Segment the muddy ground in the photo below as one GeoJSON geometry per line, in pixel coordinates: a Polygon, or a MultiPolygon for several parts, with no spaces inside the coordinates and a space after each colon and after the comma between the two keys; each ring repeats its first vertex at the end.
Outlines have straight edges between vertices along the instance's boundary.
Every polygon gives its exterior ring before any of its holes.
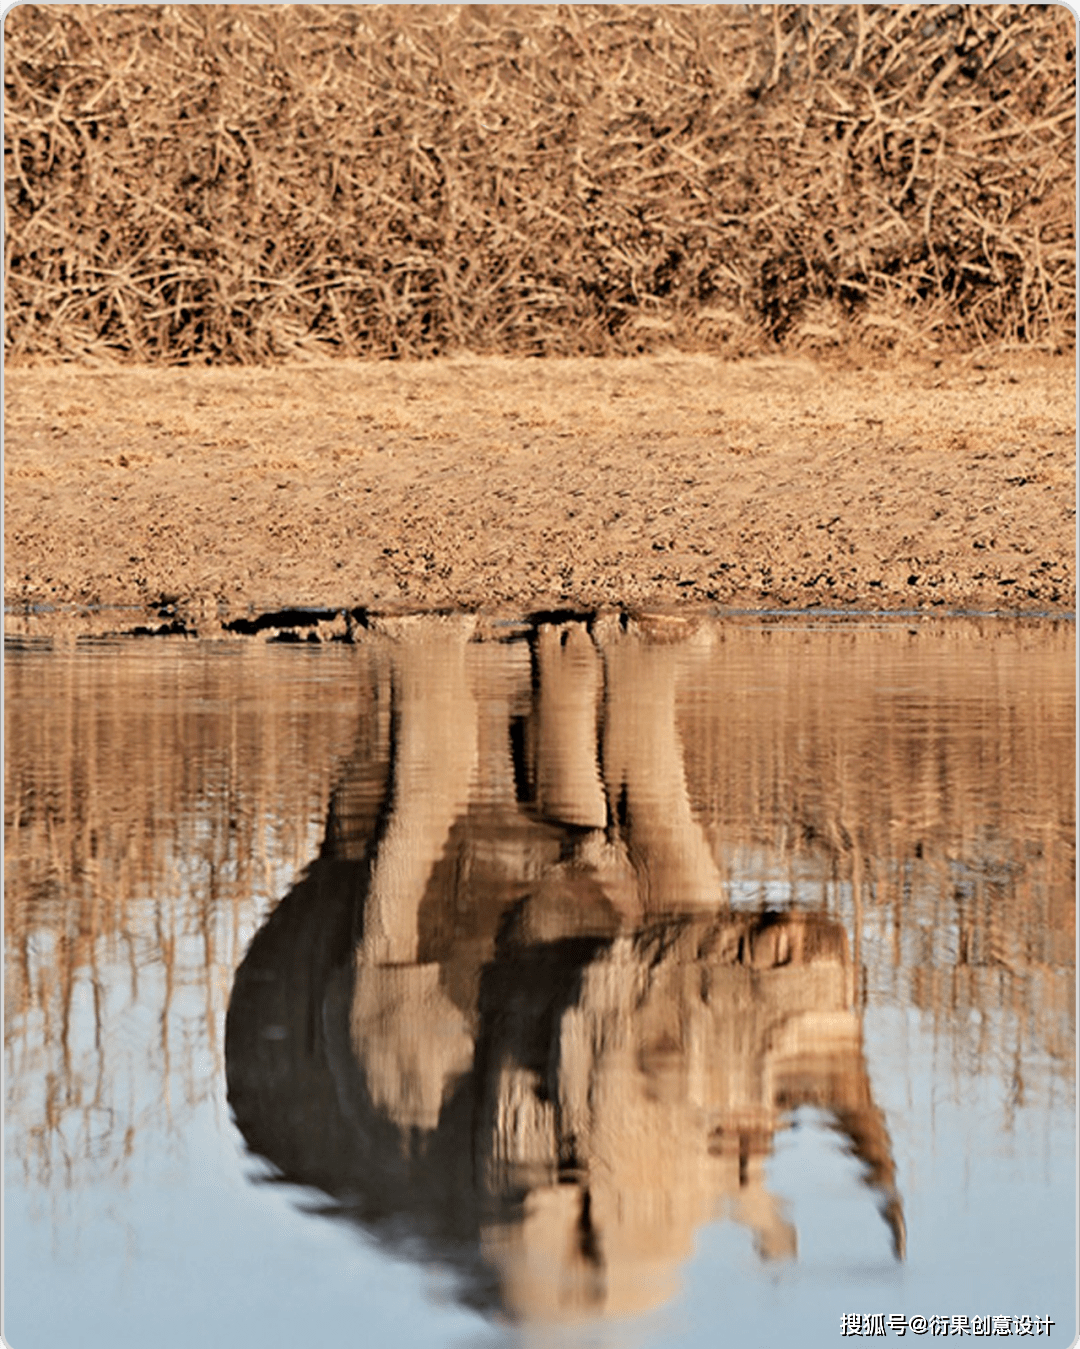
{"type": "Polygon", "coordinates": [[[289,606],[400,609],[469,605],[494,614],[558,607],[708,605],[741,608],[915,609],[1061,613],[1075,608],[1075,397],[1073,356],[1000,355],[916,363],[762,359],[727,364],[708,356],[674,356],[625,360],[452,360],[419,364],[331,364],[269,369],[10,368],[6,373],[5,599],[9,614],[40,606],[136,606],[211,632],[227,621],[289,606]]]}

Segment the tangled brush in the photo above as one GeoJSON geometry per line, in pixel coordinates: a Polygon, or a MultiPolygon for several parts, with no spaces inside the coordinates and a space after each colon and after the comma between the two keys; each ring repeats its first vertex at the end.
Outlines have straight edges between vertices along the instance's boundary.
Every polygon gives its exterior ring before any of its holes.
{"type": "Polygon", "coordinates": [[[1074,18],[1064,7],[980,4],[967,6],[139,6],[24,6],[6,15],[6,336],[8,359],[115,359],[154,364],[264,362],[317,354],[412,357],[462,350],[516,354],[624,354],[666,347],[739,351],[855,344],[918,350],[994,345],[1067,346],[1074,338],[1074,18]]]}

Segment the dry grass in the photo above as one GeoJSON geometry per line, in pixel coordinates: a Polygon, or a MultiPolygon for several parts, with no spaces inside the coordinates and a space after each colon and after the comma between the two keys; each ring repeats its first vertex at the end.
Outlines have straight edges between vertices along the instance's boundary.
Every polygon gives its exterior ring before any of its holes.
{"type": "Polygon", "coordinates": [[[794,625],[729,637],[713,659],[707,695],[683,708],[688,775],[718,855],[733,859],[732,876],[744,885],[776,875],[778,856],[787,859],[793,896],[840,913],[852,935],[856,959],[867,972],[863,1000],[897,1000],[924,1013],[954,1070],[986,1072],[1008,1081],[1023,1061],[1029,1093],[1049,1062],[1068,1077],[1075,1050],[1075,839],[1074,670],[1072,625],[1035,623],[1010,626],[963,622],[911,634],[860,625],[814,636],[794,625]]]}
{"type": "Polygon", "coordinates": [[[627,354],[670,346],[733,352],[852,343],[917,350],[985,344],[1069,345],[1074,336],[1074,19],[1063,6],[55,6],[17,7],[6,16],[7,348],[9,359],[118,359],[148,363],[255,362],[325,354],[410,357],[444,353],[627,354]]]}
{"type": "Polygon", "coordinates": [[[191,1105],[215,1092],[220,1032],[235,970],[262,916],[317,847],[338,759],[352,742],[364,692],[344,683],[340,661],[318,682],[273,647],[238,645],[235,650],[141,654],[92,643],[78,654],[29,665],[9,654],[5,672],[5,1006],[6,1106],[18,1137],[17,1153],[29,1175],[61,1174],[69,1185],[102,1167],[126,1168],[137,1133],[183,1126],[191,1105]]]}
{"type": "MultiPolygon", "coordinates": [[[[238,641],[232,649],[86,644],[47,664],[9,657],[5,711],[5,1042],[8,1114],[15,1153],[33,1175],[63,1167],[70,1184],[107,1165],[125,1169],[138,1132],[184,1126],[186,1107],[214,1092],[222,1049],[219,1033],[237,964],[260,921],[318,849],[331,791],[375,706],[373,654],[357,648],[322,648],[314,654],[238,641]]],[[[679,709],[689,794],[744,908],[752,908],[745,886],[791,876],[791,901],[839,917],[852,935],[864,1001],[921,1009],[942,1046],[957,1095],[974,1074],[988,1076],[1009,1103],[1014,1075],[1023,1077],[1026,1103],[1044,1108],[1075,1088],[1075,852],[1072,637],[1067,625],[1017,624],[990,641],[976,625],[945,625],[904,642],[903,633],[860,625],[828,635],[794,627],[728,629],[722,643],[702,653],[679,709]]],[[[505,668],[495,654],[489,676],[505,698],[505,668]]]]}

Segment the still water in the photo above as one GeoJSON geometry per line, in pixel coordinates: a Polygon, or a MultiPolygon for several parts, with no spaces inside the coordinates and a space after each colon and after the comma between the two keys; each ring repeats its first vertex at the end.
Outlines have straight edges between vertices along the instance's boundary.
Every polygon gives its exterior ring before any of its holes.
{"type": "Polygon", "coordinates": [[[1074,628],[1053,622],[632,619],[616,616],[485,628],[459,616],[382,620],[347,645],[185,641],[9,642],[6,660],[5,1338],[16,1349],[135,1345],[594,1346],[831,1345],[858,1333],[997,1331],[1068,1346],[1075,1337],[1075,1173],[1074,628]]]}

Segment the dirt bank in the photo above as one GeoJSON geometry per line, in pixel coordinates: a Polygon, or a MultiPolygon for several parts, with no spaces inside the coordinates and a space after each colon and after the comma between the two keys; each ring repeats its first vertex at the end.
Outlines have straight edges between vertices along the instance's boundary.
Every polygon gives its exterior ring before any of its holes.
{"type": "Polygon", "coordinates": [[[728,364],[703,356],[531,361],[500,359],[236,369],[12,368],[6,375],[5,602],[14,607],[78,604],[156,606],[169,599],[201,624],[289,605],[396,608],[462,605],[498,612],[560,606],[708,604],[739,607],[920,608],[1061,613],[1075,607],[1074,360],[1007,355],[932,364],[843,365],[767,359],[728,364]]]}

